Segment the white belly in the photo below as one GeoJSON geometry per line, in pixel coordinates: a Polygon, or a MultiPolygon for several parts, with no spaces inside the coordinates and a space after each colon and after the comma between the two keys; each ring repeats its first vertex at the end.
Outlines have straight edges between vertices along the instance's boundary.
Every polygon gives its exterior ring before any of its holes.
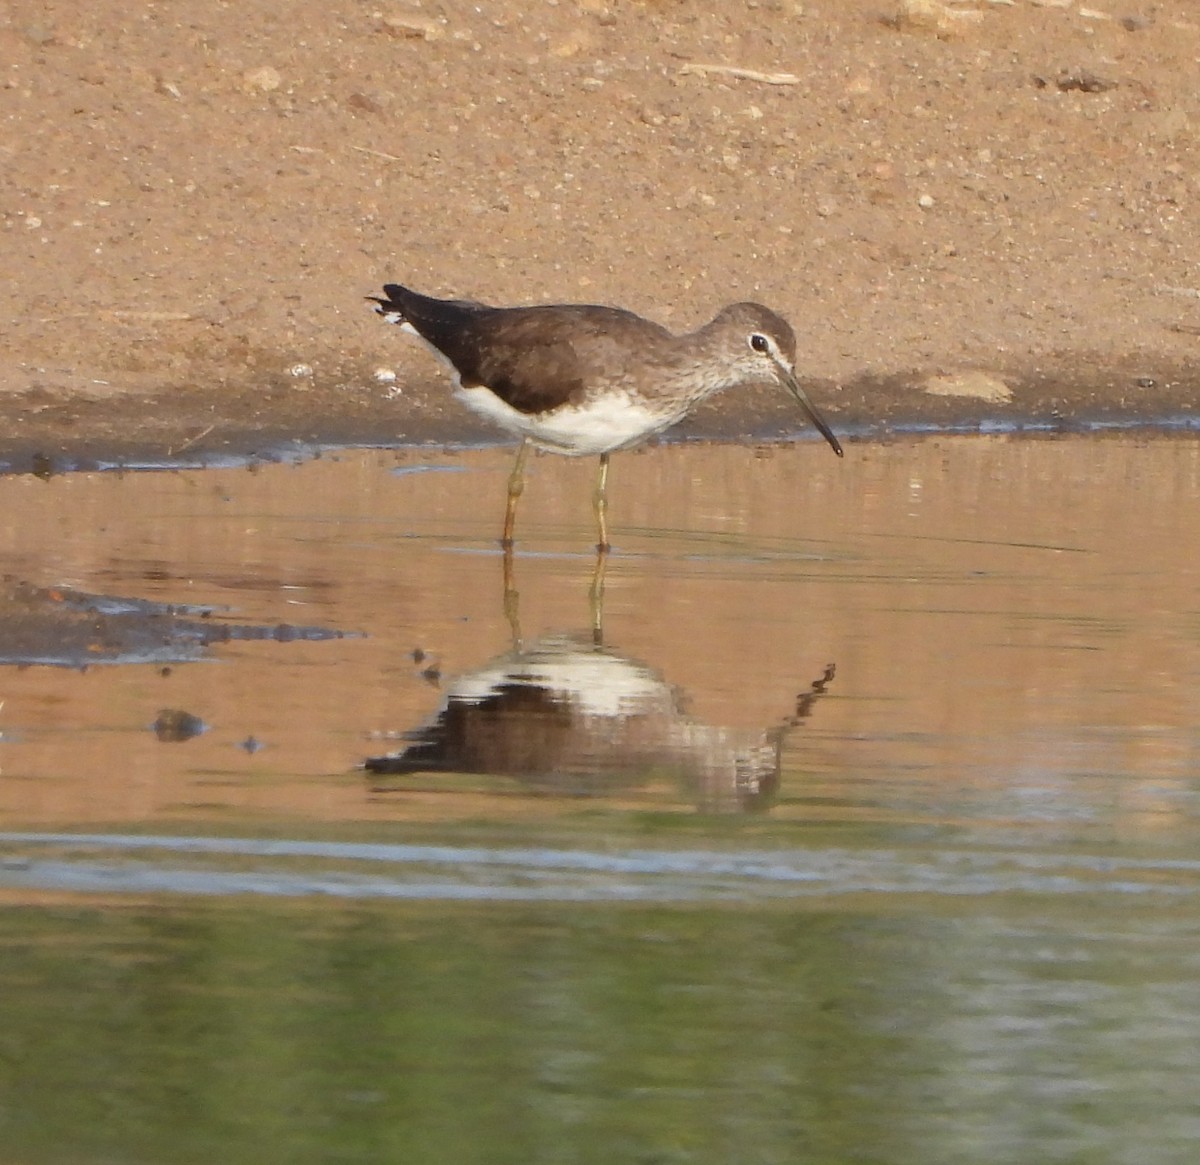
{"type": "Polygon", "coordinates": [[[606,396],[583,405],[566,405],[547,413],[527,414],[511,408],[487,388],[457,388],[456,395],[474,411],[506,431],[525,437],[542,448],[570,455],[596,455],[632,446],[665,429],[678,418],[650,408],[640,401],[626,394],[606,396]]]}
{"type": "Polygon", "coordinates": [[[671,426],[686,414],[686,407],[674,412],[656,411],[628,393],[615,394],[577,406],[566,405],[547,413],[527,414],[514,409],[485,387],[463,388],[458,370],[439,350],[423,338],[408,322],[400,322],[400,329],[419,340],[450,372],[456,396],[475,412],[507,432],[529,439],[538,447],[568,455],[597,455],[633,446],[671,426]]]}

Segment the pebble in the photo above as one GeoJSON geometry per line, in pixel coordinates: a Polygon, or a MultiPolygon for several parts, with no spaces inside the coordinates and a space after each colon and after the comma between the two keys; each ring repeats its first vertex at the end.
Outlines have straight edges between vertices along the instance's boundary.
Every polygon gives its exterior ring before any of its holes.
{"type": "Polygon", "coordinates": [[[979,370],[970,370],[961,372],[932,376],[925,380],[921,388],[930,395],[967,397],[995,403],[1008,403],[1012,397],[1012,390],[1001,378],[979,370]]]}
{"type": "Polygon", "coordinates": [[[183,710],[165,708],[160,711],[156,719],[150,727],[160,741],[167,742],[184,742],[207,731],[208,726],[203,719],[183,710]]]}
{"type": "Polygon", "coordinates": [[[940,37],[954,34],[962,30],[964,25],[982,20],[983,14],[979,10],[950,8],[939,0],[900,0],[896,13],[892,20],[893,25],[901,30],[933,32],[940,37]]]}
{"type": "Polygon", "coordinates": [[[446,35],[446,29],[434,19],[413,15],[400,16],[396,15],[383,16],[382,23],[383,30],[392,36],[430,41],[438,40],[446,35]]]}
{"type": "Polygon", "coordinates": [[[917,201],[918,206],[922,209],[928,210],[933,208],[935,204],[935,199],[927,193],[920,195],[917,201]]]}
{"type": "Polygon", "coordinates": [[[282,77],[278,70],[270,66],[262,66],[245,71],[242,78],[243,86],[247,91],[270,92],[279,88],[282,83],[282,77]]]}

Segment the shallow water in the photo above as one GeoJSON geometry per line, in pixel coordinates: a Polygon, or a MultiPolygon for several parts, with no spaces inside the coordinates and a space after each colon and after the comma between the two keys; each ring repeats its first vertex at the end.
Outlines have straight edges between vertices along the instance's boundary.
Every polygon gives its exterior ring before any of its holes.
{"type": "Polygon", "coordinates": [[[8,583],[0,621],[0,865],[0,1138],[14,1160],[1076,1161],[1191,1161],[1200,1131],[1200,788],[1198,773],[1200,450],[1192,438],[939,438],[851,448],[841,464],[821,448],[669,446],[614,458],[610,489],[613,540],[600,610],[592,602],[591,462],[534,460],[508,583],[496,544],[510,452],[345,452],[298,465],[0,479],[0,536],[8,583]]]}

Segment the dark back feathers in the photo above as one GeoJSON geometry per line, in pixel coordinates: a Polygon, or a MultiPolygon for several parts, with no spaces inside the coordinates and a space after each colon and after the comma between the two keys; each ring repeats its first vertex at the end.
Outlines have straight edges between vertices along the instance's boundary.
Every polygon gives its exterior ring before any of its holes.
{"type": "Polygon", "coordinates": [[[442,300],[424,296],[391,283],[384,288],[387,299],[375,299],[382,311],[399,315],[428,343],[442,353],[458,371],[463,387],[485,386],[515,409],[528,415],[580,400],[596,369],[620,372],[620,357],[628,352],[629,342],[660,344],[671,336],[664,328],[627,311],[599,305],[555,305],[509,308],[497,308],[470,301],[442,300]]]}

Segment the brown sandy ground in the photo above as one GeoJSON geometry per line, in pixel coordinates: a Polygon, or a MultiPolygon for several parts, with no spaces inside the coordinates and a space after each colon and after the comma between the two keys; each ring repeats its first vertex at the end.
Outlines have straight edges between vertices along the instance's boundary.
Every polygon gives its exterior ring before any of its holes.
{"type": "MultiPolygon", "coordinates": [[[[440,367],[365,310],[362,297],[390,278],[430,291],[504,303],[581,300],[622,304],[684,329],[733,299],[760,299],[791,318],[801,338],[800,371],[836,427],[1037,418],[1052,422],[1190,412],[1197,400],[1194,356],[1200,341],[1199,13],[1194,0],[743,0],[726,4],[696,0],[174,0],[133,5],[115,0],[13,0],[0,18],[0,234],[6,278],[0,286],[0,451],[15,457],[105,450],[157,455],[296,440],[445,440],[486,433],[449,399],[440,367]]],[[[797,424],[784,399],[748,389],[704,410],[692,432],[756,435],[797,424]]]]}

